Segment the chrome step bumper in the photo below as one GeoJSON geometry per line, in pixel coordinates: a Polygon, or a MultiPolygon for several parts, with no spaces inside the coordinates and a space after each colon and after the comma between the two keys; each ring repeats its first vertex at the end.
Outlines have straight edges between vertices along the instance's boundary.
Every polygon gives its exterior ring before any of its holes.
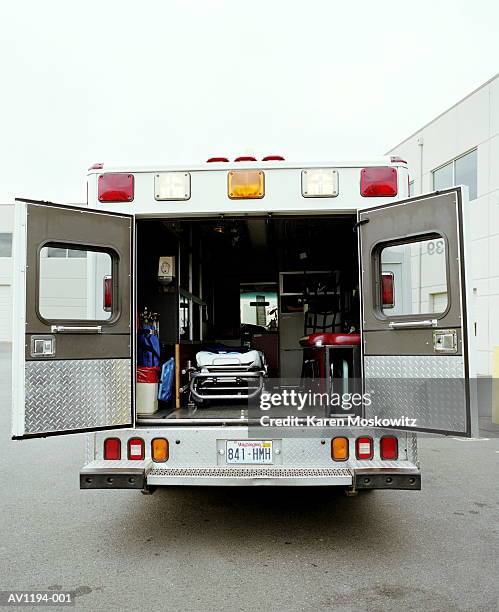
{"type": "Polygon", "coordinates": [[[419,490],[421,486],[421,473],[416,467],[402,467],[348,468],[289,468],[278,466],[231,467],[227,466],[200,468],[177,468],[160,467],[149,462],[142,462],[141,466],[133,467],[129,464],[116,467],[105,465],[103,461],[95,461],[84,467],[80,473],[80,489],[137,489],[145,491],[160,486],[176,486],[180,485],[195,486],[339,486],[353,491],[365,489],[388,489],[419,490]]]}
{"type": "Polygon", "coordinates": [[[353,483],[351,470],[344,468],[326,468],[322,469],[304,468],[259,467],[182,468],[154,468],[147,473],[147,485],[185,485],[216,486],[288,486],[292,485],[301,486],[318,486],[322,485],[335,486],[349,486],[353,483]]]}

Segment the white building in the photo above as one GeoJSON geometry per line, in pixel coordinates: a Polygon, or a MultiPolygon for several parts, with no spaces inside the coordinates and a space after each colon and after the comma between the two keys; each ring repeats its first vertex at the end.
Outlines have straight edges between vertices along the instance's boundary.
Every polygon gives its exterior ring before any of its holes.
{"type": "Polygon", "coordinates": [[[488,376],[499,369],[499,78],[498,74],[429,123],[387,152],[407,160],[410,172],[410,193],[415,195],[463,183],[469,187],[471,203],[471,256],[477,348],[477,369],[480,376],[488,376]]]}
{"type": "Polygon", "coordinates": [[[11,340],[11,324],[12,316],[11,312],[12,290],[12,244],[13,214],[14,210],[12,205],[0,205],[0,342],[11,340]]]}

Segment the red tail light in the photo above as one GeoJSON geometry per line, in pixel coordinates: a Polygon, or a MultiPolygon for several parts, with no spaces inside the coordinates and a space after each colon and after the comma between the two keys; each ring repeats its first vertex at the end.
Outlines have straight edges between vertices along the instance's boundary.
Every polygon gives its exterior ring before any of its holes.
{"type": "Polygon", "coordinates": [[[100,202],[131,202],[134,198],[134,177],[132,174],[120,173],[107,173],[99,175],[98,184],[98,198],[100,202]]]}
{"type": "Polygon", "coordinates": [[[398,457],[398,439],[394,436],[383,436],[380,440],[380,453],[381,459],[388,460],[396,460],[398,457]]]}
{"type": "Polygon", "coordinates": [[[363,436],[356,439],[356,455],[357,459],[368,460],[373,458],[374,453],[373,442],[372,438],[367,436],[363,436]]]}
{"type": "Polygon", "coordinates": [[[394,276],[393,272],[383,272],[381,279],[381,292],[382,304],[383,308],[393,308],[395,304],[394,293],[394,276]]]}
{"type": "Polygon", "coordinates": [[[285,161],[285,159],[283,156],[277,155],[270,155],[262,158],[262,161],[285,161]]]}
{"type": "Polygon", "coordinates": [[[225,157],[212,157],[207,160],[207,163],[212,163],[229,162],[229,159],[225,157]]]}
{"type": "Polygon", "coordinates": [[[397,169],[390,167],[372,167],[361,169],[361,195],[365,197],[391,197],[397,195],[397,169]]]}
{"type": "Polygon", "coordinates": [[[144,441],[140,438],[130,438],[128,441],[128,460],[140,460],[144,459],[145,453],[145,448],[144,441]]]}
{"type": "Polygon", "coordinates": [[[234,159],[235,162],[250,162],[257,161],[255,157],[251,156],[240,156],[234,159]]]}
{"type": "Polygon", "coordinates": [[[103,310],[109,313],[112,309],[112,277],[108,275],[104,276],[103,293],[103,310]]]}
{"type": "Polygon", "coordinates": [[[121,460],[121,442],[119,438],[107,438],[104,442],[104,460],[121,460]]]}

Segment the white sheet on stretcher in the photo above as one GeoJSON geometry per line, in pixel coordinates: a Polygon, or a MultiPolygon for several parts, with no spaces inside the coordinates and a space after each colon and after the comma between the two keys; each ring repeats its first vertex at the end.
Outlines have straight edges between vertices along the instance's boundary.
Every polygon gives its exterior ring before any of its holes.
{"type": "Polygon", "coordinates": [[[256,350],[251,350],[245,353],[231,352],[223,353],[219,352],[201,351],[196,354],[196,363],[199,368],[218,366],[228,367],[229,366],[241,366],[257,368],[263,368],[263,363],[262,354],[256,350]]]}

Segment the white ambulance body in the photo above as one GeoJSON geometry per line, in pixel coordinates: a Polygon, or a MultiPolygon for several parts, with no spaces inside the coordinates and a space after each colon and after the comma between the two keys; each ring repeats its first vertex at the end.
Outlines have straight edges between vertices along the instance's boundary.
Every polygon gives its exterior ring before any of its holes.
{"type": "Polygon", "coordinates": [[[421,485],[416,436],[418,431],[464,436],[476,435],[476,408],[473,389],[472,340],[466,283],[466,189],[461,187],[408,199],[408,169],[402,159],[386,158],[348,163],[296,164],[274,157],[258,161],[246,157],[230,162],[222,158],[194,167],[110,168],[97,164],[89,170],[87,208],[20,199],[16,201],[13,371],[13,439],[80,433],[88,434],[86,462],[80,473],[80,488],[129,488],[149,492],[159,485],[337,485],[352,493],[361,489],[419,489],[421,485]],[[188,381],[196,368],[196,352],[215,342],[224,346],[248,345],[266,356],[269,379],[303,380],[305,365],[324,369],[316,377],[334,378],[337,354],[345,382],[358,376],[372,399],[355,411],[358,427],[311,426],[299,431],[275,425],[267,429],[253,419],[244,402],[193,402],[188,381]],[[161,361],[174,358],[175,373],[170,404],[137,407],[138,317],[145,307],[158,314],[161,361]],[[329,311],[321,326],[310,318],[310,294],[307,278],[329,287],[329,311]],[[353,340],[341,346],[311,346],[312,360],[300,340],[321,331],[332,345],[340,334],[361,335],[357,348],[353,340]],[[373,418],[401,420],[393,427],[372,427],[373,418]],[[260,304],[274,305],[243,321],[260,304]],[[159,263],[167,261],[169,273],[161,278],[159,263]]]}

